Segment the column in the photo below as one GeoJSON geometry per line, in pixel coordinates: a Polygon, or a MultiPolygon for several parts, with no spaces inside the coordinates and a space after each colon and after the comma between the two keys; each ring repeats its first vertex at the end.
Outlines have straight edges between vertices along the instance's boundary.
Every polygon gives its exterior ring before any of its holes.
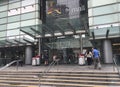
{"type": "Polygon", "coordinates": [[[83,43],[82,34],[80,34],[80,52],[82,55],[83,51],[83,43]]]}
{"type": "Polygon", "coordinates": [[[26,46],[25,53],[25,64],[31,64],[32,62],[32,47],[30,46],[26,46]]]}
{"type": "Polygon", "coordinates": [[[104,54],[104,62],[107,63],[112,63],[113,62],[112,57],[112,45],[110,40],[104,40],[103,44],[104,54]]]}
{"type": "Polygon", "coordinates": [[[39,51],[38,55],[41,55],[41,38],[37,39],[39,40],[39,44],[38,45],[39,51]]]}
{"type": "Polygon", "coordinates": [[[63,63],[67,63],[67,56],[66,49],[63,49],[63,63]]]}

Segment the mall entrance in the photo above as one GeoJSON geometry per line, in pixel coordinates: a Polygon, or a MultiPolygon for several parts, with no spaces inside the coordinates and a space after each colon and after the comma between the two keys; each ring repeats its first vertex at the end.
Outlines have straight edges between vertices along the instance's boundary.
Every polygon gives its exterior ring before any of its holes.
{"type": "Polygon", "coordinates": [[[78,57],[80,53],[80,49],[78,48],[64,48],[62,49],[52,49],[50,52],[50,61],[52,61],[53,55],[54,55],[58,56],[56,57],[60,59],[59,64],[77,64],[78,62],[78,57]]]}

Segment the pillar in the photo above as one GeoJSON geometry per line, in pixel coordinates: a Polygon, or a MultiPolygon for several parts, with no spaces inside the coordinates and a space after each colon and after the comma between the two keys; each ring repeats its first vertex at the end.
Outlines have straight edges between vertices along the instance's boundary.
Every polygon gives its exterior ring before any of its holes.
{"type": "Polygon", "coordinates": [[[41,55],[41,38],[38,39],[39,43],[38,45],[39,51],[38,55],[41,55]]]}
{"type": "Polygon", "coordinates": [[[31,64],[32,62],[32,47],[30,46],[26,46],[25,53],[25,64],[31,64]]]}
{"type": "Polygon", "coordinates": [[[112,63],[113,62],[112,57],[112,45],[110,40],[104,40],[103,44],[104,54],[104,62],[107,63],[112,63]]]}
{"type": "Polygon", "coordinates": [[[82,55],[83,51],[83,43],[82,34],[80,34],[80,52],[82,55]]]}

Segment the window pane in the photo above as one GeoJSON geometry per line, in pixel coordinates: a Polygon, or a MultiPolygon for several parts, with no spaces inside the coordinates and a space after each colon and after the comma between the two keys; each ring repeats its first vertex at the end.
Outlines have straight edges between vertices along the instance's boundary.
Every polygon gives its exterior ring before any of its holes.
{"type": "Polygon", "coordinates": [[[39,4],[34,5],[36,6],[36,10],[40,10],[39,4]]]}
{"type": "Polygon", "coordinates": [[[5,37],[6,35],[6,31],[2,31],[1,33],[0,31],[0,37],[5,37]]]}
{"type": "Polygon", "coordinates": [[[91,13],[93,13],[91,8],[90,10],[89,8],[88,12],[88,16],[92,16],[93,14],[91,13]]]}
{"type": "Polygon", "coordinates": [[[34,18],[33,20],[21,21],[21,27],[28,26],[35,25],[35,21],[36,22],[34,18]]]}
{"type": "Polygon", "coordinates": [[[10,10],[8,13],[8,16],[16,15],[20,14],[20,9],[12,9],[14,10],[10,10]]]}
{"type": "Polygon", "coordinates": [[[8,6],[6,5],[4,6],[0,6],[0,11],[6,11],[8,6]]]}
{"type": "Polygon", "coordinates": [[[19,35],[19,31],[21,30],[17,29],[14,29],[16,30],[8,30],[7,32],[7,36],[10,36],[19,35]]]}
{"type": "Polygon", "coordinates": [[[27,13],[28,12],[35,11],[35,6],[33,5],[34,6],[30,6],[24,7],[22,9],[22,13],[27,13]]]}
{"type": "Polygon", "coordinates": [[[114,3],[117,1],[115,0],[92,0],[92,6],[97,6],[109,4],[114,3]]]}
{"type": "Polygon", "coordinates": [[[9,4],[10,3],[16,2],[21,0],[9,0],[9,4]]]}
{"type": "Polygon", "coordinates": [[[89,18],[89,24],[90,26],[93,25],[93,18],[89,18]]]}
{"type": "Polygon", "coordinates": [[[8,0],[0,0],[0,5],[3,5],[8,3],[8,0]]]}
{"type": "Polygon", "coordinates": [[[118,4],[118,11],[120,11],[120,4],[118,4]]]}
{"type": "Polygon", "coordinates": [[[15,22],[17,23],[9,23],[7,27],[7,29],[12,29],[20,27],[20,22],[15,22]]]}
{"type": "Polygon", "coordinates": [[[102,24],[109,23],[118,22],[118,14],[114,14],[112,15],[108,15],[104,16],[94,17],[94,24],[102,24]]]}
{"type": "Polygon", "coordinates": [[[31,4],[35,4],[35,1],[37,0],[26,0],[22,1],[22,6],[31,5],[31,4]]]}
{"type": "Polygon", "coordinates": [[[20,2],[16,2],[18,3],[13,3],[9,4],[9,9],[17,8],[20,7],[20,2]]]}
{"type": "Polygon", "coordinates": [[[20,21],[20,15],[15,16],[9,17],[8,18],[8,22],[11,22],[20,21]]]}
{"type": "Polygon", "coordinates": [[[21,16],[21,20],[23,20],[35,18],[35,12],[31,13],[23,14],[21,16]]]}
{"type": "Polygon", "coordinates": [[[113,13],[117,11],[117,5],[116,4],[114,5],[105,6],[96,8],[93,9],[93,15],[97,15],[106,14],[113,13]]]}
{"type": "Polygon", "coordinates": [[[8,12],[0,12],[0,18],[5,17],[7,16],[8,12]]]}
{"type": "Polygon", "coordinates": [[[0,24],[7,23],[7,18],[3,18],[1,19],[0,20],[0,24]]]}
{"type": "Polygon", "coordinates": [[[4,25],[0,25],[0,30],[6,30],[6,24],[4,25]]]}
{"type": "Polygon", "coordinates": [[[40,18],[40,14],[37,10],[36,14],[36,18],[40,18]]]}

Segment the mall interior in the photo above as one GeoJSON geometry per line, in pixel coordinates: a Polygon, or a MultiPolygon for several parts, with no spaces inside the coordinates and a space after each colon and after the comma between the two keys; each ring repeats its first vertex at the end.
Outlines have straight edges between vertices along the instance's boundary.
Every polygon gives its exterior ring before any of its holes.
{"type": "MultiPolygon", "coordinates": [[[[32,58],[38,55],[40,55],[41,60],[43,54],[47,54],[49,58],[49,62],[53,61],[52,60],[52,55],[57,55],[60,59],[60,63],[63,64],[77,64],[78,62],[78,58],[80,54],[84,54],[86,50],[93,48],[91,47],[96,47],[100,50],[101,60],[104,63],[112,63],[112,59],[114,54],[119,54],[120,52],[120,39],[119,41],[120,33],[120,0],[105,0],[107,1],[101,0],[0,0],[0,65],[4,65],[14,60],[22,59],[20,60],[22,60],[24,64],[28,65],[32,63],[32,58]],[[69,56],[72,55],[72,60],[69,60],[68,56],[69,56]]],[[[41,65],[43,63],[42,59],[41,61],[41,65]]]]}

